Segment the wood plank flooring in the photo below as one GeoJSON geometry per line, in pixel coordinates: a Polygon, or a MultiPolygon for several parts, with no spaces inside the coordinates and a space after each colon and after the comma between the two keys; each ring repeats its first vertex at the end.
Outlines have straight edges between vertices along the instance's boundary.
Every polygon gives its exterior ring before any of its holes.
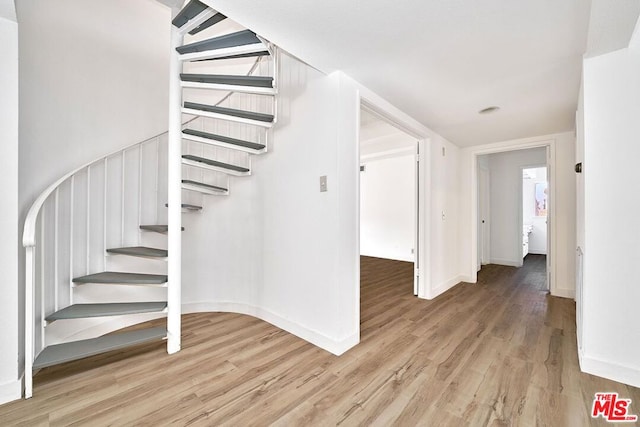
{"type": "Polygon", "coordinates": [[[331,426],[377,425],[424,426],[569,426],[608,425],[601,419],[593,420],[588,416],[595,391],[613,391],[633,400],[631,411],[640,415],[640,390],[579,372],[575,331],[575,306],[572,300],[549,297],[544,290],[544,257],[529,255],[523,269],[485,265],[476,284],[461,284],[431,302],[412,297],[413,266],[409,263],[362,257],[361,343],[338,358],[262,321],[244,315],[220,313],[191,314],[183,316],[183,350],[172,356],[166,355],[164,343],[147,344],[131,350],[114,352],[42,370],[35,378],[34,398],[0,406],[0,426],[132,425],[331,426]]]}

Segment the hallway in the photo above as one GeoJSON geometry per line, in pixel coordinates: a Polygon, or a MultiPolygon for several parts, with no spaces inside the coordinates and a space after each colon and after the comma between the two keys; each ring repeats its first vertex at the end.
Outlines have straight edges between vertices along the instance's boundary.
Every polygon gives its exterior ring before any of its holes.
{"type": "Polygon", "coordinates": [[[127,357],[117,352],[42,370],[35,378],[35,398],[0,406],[0,425],[100,425],[165,424],[173,422],[179,425],[341,425],[421,425],[474,426],[510,424],[528,426],[607,425],[602,419],[593,420],[588,416],[595,391],[617,391],[623,398],[632,398],[631,413],[640,414],[640,390],[578,372],[573,301],[548,296],[544,290],[544,256],[528,255],[523,269],[488,264],[481,270],[479,284],[461,284],[433,301],[420,300],[412,295],[412,263],[363,257],[361,261],[362,283],[361,343],[338,358],[262,321],[248,316],[224,313],[204,313],[184,315],[184,349],[177,354],[168,357],[161,342],[140,347],[127,357]]]}

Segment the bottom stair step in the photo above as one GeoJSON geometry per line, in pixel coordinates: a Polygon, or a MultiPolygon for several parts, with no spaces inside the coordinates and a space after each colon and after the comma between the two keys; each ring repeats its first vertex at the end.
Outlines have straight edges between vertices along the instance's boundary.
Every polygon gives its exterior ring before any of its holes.
{"type": "Polygon", "coordinates": [[[111,316],[156,312],[162,312],[167,306],[167,302],[129,302],[127,303],[108,303],[86,304],[77,304],[71,305],[55,312],[46,318],[46,322],[52,322],[56,320],[86,318],[94,317],[111,316]]]}
{"type": "Polygon", "coordinates": [[[114,334],[91,339],[77,341],[49,346],[44,349],[36,358],[33,365],[33,369],[38,369],[75,360],[144,343],[162,339],[166,337],[166,328],[162,327],[158,327],[114,334]]]}

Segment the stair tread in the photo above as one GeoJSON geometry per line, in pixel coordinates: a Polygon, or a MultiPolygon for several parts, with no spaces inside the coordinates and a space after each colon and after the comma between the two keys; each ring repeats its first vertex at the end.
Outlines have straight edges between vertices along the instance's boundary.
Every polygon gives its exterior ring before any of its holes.
{"type": "Polygon", "coordinates": [[[269,114],[234,109],[191,102],[184,102],[184,108],[197,110],[225,115],[247,119],[270,123],[274,121],[274,116],[269,114]]]}
{"type": "Polygon", "coordinates": [[[250,172],[250,169],[243,167],[214,160],[212,159],[201,157],[193,155],[182,155],[183,159],[185,159],[203,163],[208,165],[226,169],[231,170],[238,172],[250,172]]]}
{"type": "Polygon", "coordinates": [[[167,282],[167,275],[149,274],[118,272],[113,272],[107,271],[105,272],[97,273],[79,277],[73,279],[73,282],[78,283],[89,283],[112,284],[162,284],[167,282]]]}
{"type": "MultiPolygon", "coordinates": [[[[141,225],[140,228],[141,230],[157,232],[158,233],[167,233],[168,231],[168,225],[141,225]]],[[[184,227],[181,227],[181,230],[184,231],[184,227]]]]}
{"type": "Polygon", "coordinates": [[[218,191],[224,191],[224,192],[228,191],[228,189],[221,187],[197,181],[184,179],[182,182],[183,184],[199,186],[202,187],[218,191]]]}
{"type": "Polygon", "coordinates": [[[89,339],[53,345],[46,347],[36,358],[33,365],[34,370],[79,359],[103,353],[161,339],[166,337],[166,327],[157,327],[120,333],[89,339]]]}
{"type": "MultiPolygon", "coordinates": [[[[202,208],[201,206],[197,206],[197,205],[183,203],[181,206],[182,209],[193,210],[201,210],[202,208]]],[[[167,204],[166,202],[165,207],[168,207],[168,203],[167,204]]]]}
{"type": "Polygon", "coordinates": [[[190,74],[184,73],[180,75],[182,82],[195,82],[200,83],[221,84],[228,85],[247,86],[265,88],[273,88],[273,77],[257,76],[247,76],[225,75],[201,74],[190,74]]]}
{"type": "Polygon", "coordinates": [[[218,23],[227,18],[226,16],[220,13],[216,13],[216,14],[210,17],[197,27],[190,31],[189,32],[188,34],[193,35],[194,35],[218,23]]]}
{"type": "Polygon", "coordinates": [[[143,313],[163,311],[167,306],[167,302],[129,302],[125,303],[109,303],[87,304],[74,304],[57,311],[53,313],[45,319],[49,322],[65,319],[73,319],[94,317],[109,316],[143,313]]]}
{"type": "Polygon", "coordinates": [[[152,247],[135,246],[137,247],[129,247],[113,248],[107,249],[107,252],[117,254],[137,256],[154,257],[167,257],[168,251],[164,249],[150,248],[152,247]]]}
{"type": "Polygon", "coordinates": [[[269,51],[265,49],[260,51],[246,53],[217,56],[213,58],[209,58],[193,59],[192,62],[210,61],[221,60],[234,59],[252,57],[262,56],[266,56],[270,55],[269,51]]]}
{"type": "Polygon", "coordinates": [[[176,16],[172,21],[173,25],[179,28],[198,15],[209,7],[197,0],[191,0],[176,16]]]}
{"type": "Polygon", "coordinates": [[[252,142],[229,137],[210,133],[191,129],[184,129],[182,134],[190,135],[222,142],[225,143],[253,149],[256,150],[261,150],[265,148],[265,145],[252,142]]]}
{"type": "Polygon", "coordinates": [[[181,54],[209,51],[246,45],[261,43],[260,39],[256,35],[255,33],[249,30],[244,30],[216,37],[209,39],[196,42],[177,47],[176,50],[181,54]]]}

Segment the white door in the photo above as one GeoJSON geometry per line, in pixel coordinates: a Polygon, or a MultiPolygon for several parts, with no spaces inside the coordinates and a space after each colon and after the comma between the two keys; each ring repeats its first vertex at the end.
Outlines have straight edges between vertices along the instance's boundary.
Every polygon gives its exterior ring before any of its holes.
{"type": "Polygon", "coordinates": [[[553,184],[550,179],[550,173],[551,167],[550,162],[550,146],[546,146],[546,152],[547,164],[546,170],[547,192],[548,192],[547,199],[547,214],[546,221],[547,251],[546,258],[547,280],[547,290],[550,290],[551,276],[551,258],[556,255],[552,253],[553,249],[551,243],[551,229],[552,231],[550,220],[552,217],[551,213],[555,207],[551,205],[552,201],[550,196],[553,191],[552,186],[553,184]]]}
{"type": "Polygon", "coordinates": [[[490,263],[490,225],[489,221],[490,213],[490,173],[489,169],[481,167],[479,169],[479,205],[479,209],[480,257],[480,264],[485,265],[490,263]]]}

